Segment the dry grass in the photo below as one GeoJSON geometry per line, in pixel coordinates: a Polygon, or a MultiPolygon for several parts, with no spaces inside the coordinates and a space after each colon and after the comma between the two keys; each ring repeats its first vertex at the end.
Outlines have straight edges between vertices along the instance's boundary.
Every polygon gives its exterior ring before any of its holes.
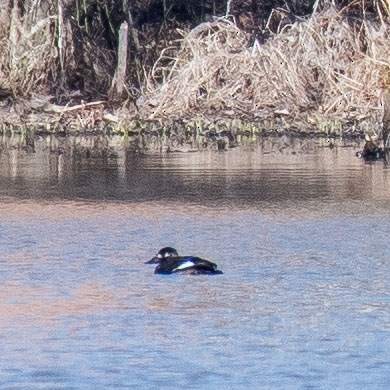
{"type": "Polygon", "coordinates": [[[55,73],[57,53],[55,47],[55,16],[37,20],[34,8],[30,8],[22,18],[19,8],[16,3],[13,8],[9,19],[1,25],[0,34],[0,87],[11,90],[15,96],[26,96],[33,92],[40,92],[47,87],[49,78],[51,74],[52,69],[55,73]]]}
{"type": "Polygon", "coordinates": [[[293,122],[316,126],[330,119],[346,124],[367,122],[369,126],[379,126],[381,113],[380,101],[381,78],[390,65],[389,24],[364,20],[359,22],[348,20],[344,10],[339,11],[332,7],[313,15],[309,20],[286,26],[263,45],[256,41],[249,47],[247,37],[230,19],[221,19],[215,22],[200,25],[183,38],[181,48],[169,69],[159,65],[167,62],[163,56],[156,64],[149,78],[148,90],[142,110],[143,115],[150,118],[189,118],[195,116],[242,117],[254,120],[266,119],[281,115],[293,122]]]}

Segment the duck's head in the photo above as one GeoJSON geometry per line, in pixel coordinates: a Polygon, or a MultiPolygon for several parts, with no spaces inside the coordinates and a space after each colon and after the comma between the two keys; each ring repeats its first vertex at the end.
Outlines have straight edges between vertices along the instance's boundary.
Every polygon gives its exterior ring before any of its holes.
{"type": "Polygon", "coordinates": [[[178,253],[176,249],[171,247],[165,247],[161,249],[160,249],[158,253],[151,259],[145,262],[145,264],[154,264],[159,263],[165,259],[172,257],[178,257],[178,253]]]}

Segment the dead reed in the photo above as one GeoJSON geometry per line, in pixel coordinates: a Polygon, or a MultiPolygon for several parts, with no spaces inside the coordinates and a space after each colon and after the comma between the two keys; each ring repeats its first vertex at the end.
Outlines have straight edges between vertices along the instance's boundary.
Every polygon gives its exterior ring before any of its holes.
{"type": "Polygon", "coordinates": [[[37,18],[37,7],[31,7],[22,17],[18,2],[15,2],[8,18],[1,21],[0,36],[0,87],[12,91],[14,96],[26,96],[32,92],[40,92],[47,90],[48,80],[56,71],[56,62],[57,52],[55,47],[56,31],[55,33],[56,16],[49,16],[42,18],[37,18]]]}
{"type": "Polygon", "coordinates": [[[331,121],[342,126],[365,124],[367,128],[376,128],[380,126],[382,110],[380,105],[381,77],[390,67],[389,26],[383,18],[378,22],[365,19],[358,21],[348,18],[346,9],[338,10],[333,6],[314,14],[309,19],[286,25],[262,45],[256,40],[250,45],[247,37],[230,18],[224,18],[198,26],[183,37],[180,50],[168,68],[164,52],[149,76],[145,103],[142,108],[142,115],[151,118],[225,117],[236,117],[259,120],[281,116],[288,121],[307,127],[319,127],[331,121]]]}

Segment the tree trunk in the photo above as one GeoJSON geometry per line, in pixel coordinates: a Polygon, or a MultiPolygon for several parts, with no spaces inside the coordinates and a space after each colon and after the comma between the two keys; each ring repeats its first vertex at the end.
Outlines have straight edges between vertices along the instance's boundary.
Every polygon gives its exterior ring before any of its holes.
{"type": "Polygon", "coordinates": [[[128,26],[127,22],[123,22],[120,27],[119,34],[118,44],[117,61],[117,66],[114,77],[112,81],[111,87],[109,92],[110,98],[121,98],[124,90],[126,73],[127,61],[128,37],[128,26]]]}

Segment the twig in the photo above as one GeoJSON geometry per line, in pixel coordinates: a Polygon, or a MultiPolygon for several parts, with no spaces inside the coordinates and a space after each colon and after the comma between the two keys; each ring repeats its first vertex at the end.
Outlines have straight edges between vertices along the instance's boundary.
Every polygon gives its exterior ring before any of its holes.
{"type": "Polygon", "coordinates": [[[96,101],[94,102],[84,103],[82,104],[69,107],[67,106],[62,106],[51,104],[50,104],[43,108],[45,112],[60,113],[75,111],[89,107],[91,107],[101,105],[105,103],[105,101],[96,101]]]}

